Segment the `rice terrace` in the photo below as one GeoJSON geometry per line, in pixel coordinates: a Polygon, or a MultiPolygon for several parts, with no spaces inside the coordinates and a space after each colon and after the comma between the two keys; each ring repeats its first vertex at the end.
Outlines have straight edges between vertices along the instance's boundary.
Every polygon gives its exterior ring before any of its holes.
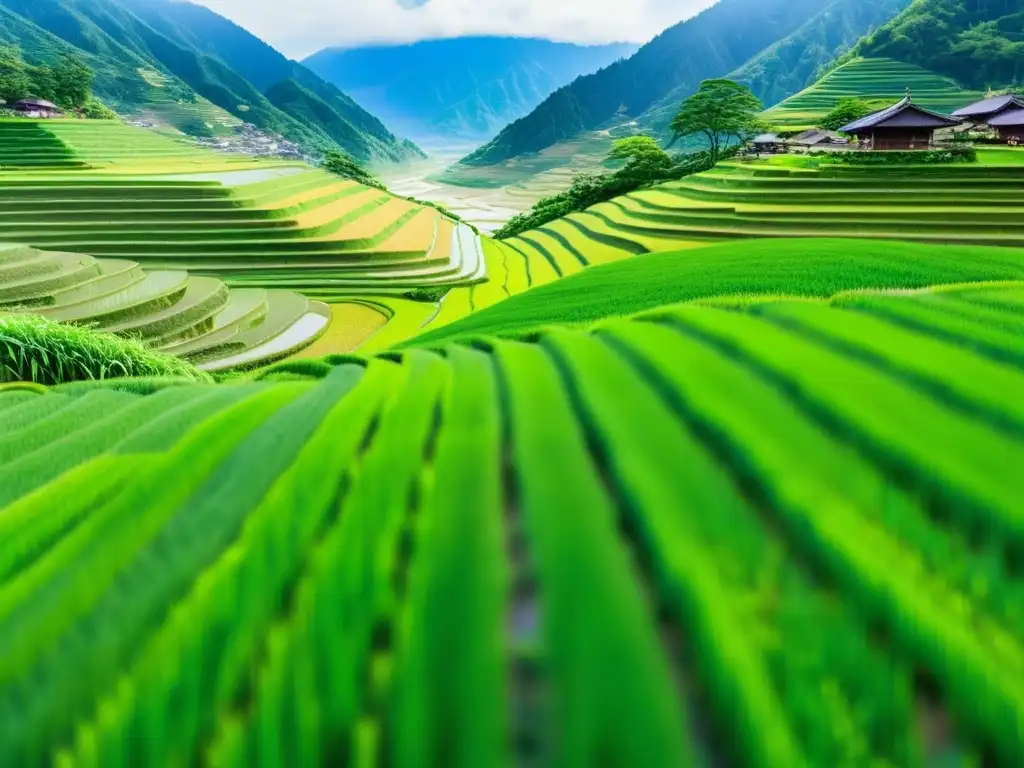
{"type": "Polygon", "coordinates": [[[1024,9],[1007,0],[702,0],[687,11],[524,2],[518,13],[488,1],[453,25],[446,0],[361,11],[357,0],[193,4],[174,0],[0,0],[0,768],[180,766],[258,768],[1016,768],[1024,764],[1024,78],[1024,9]],[[425,148],[477,148],[439,174],[425,148]]]}

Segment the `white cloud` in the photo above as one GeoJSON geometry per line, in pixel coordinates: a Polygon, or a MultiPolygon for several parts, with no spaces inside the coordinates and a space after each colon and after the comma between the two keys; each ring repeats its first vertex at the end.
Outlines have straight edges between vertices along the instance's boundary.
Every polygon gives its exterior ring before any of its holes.
{"type": "Polygon", "coordinates": [[[713,0],[193,0],[235,21],[289,55],[298,59],[326,46],[381,42],[407,42],[421,39],[467,35],[503,35],[540,37],[581,43],[644,42],[674,24],[712,4],[713,0]]]}

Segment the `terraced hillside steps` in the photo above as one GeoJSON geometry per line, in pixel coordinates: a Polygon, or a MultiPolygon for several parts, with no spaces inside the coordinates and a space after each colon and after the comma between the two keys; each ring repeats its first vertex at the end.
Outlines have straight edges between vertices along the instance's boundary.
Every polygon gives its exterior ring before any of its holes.
{"type": "Polygon", "coordinates": [[[853,60],[833,69],[813,85],[767,110],[762,116],[765,121],[779,129],[789,132],[796,132],[819,125],[821,119],[833,109],[844,97],[893,103],[903,98],[909,88],[915,102],[926,108],[947,114],[982,98],[983,94],[962,88],[951,79],[914,65],[883,58],[853,60]]]}
{"type": "Polygon", "coordinates": [[[1021,610],[1024,360],[1020,352],[1021,282],[895,293],[861,292],[813,302],[771,299],[722,308],[682,303],[588,329],[547,328],[525,343],[488,337],[380,357],[281,363],[256,382],[166,387],[149,380],[0,393],[0,752],[8,764],[287,766],[339,764],[442,768],[557,764],[630,768],[898,766],[916,768],[945,764],[1020,766],[1024,691],[1024,614],[1021,610]]]}
{"type": "Polygon", "coordinates": [[[31,313],[61,322],[79,324],[131,338],[193,362],[208,371],[261,365],[287,356],[312,343],[328,326],[331,311],[324,305],[288,290],[232,289],[216,278],[191,276],[184,271],[144,270],[134,261],[101,259],[77,254],[41,251],[24,246],[0,244],[0,312],[31,313]]]}
{"type": "Polygon", "coordinates": [[[226,279],[229,283],[265,287],[328,286],[335,289],[399,291],[417,287],[470,284],[483,278],[486,267],[474,231],[434,210],[302,165],[239,167],[221,172],[132,174],[109,170],[72,175],[0,175],[0,241],[27,243],[41,249],[86,253],[96,257],[135,261],[149,269],[180,270],[226,279]]]}
{"type": "Polygon", "coordinates": [[[78,158],[74,151],[56,136],[35,122],[0,119],[0,172],[10,170],[32,171],[49,170],[74,170],[88,167],[87,163],[78,158]]]}

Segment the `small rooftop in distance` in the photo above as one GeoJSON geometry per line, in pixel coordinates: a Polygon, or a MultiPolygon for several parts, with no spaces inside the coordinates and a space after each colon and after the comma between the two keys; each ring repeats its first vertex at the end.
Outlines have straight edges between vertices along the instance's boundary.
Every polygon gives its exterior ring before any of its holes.
{"type": "Polygon", "coordinates": [[[994,114],[1010,106],[1016,104],[1024,108],[1024,97],[1013,94],[1007,94],[999,96],[992,97],[967,106],[952,113],[956,117],[977,117],[994,114]]]}
{"type": "Polygon", "coordinates": [[[771,133],[759,135],[752,139],[752,143],[757,144],[763,144],[782,143],[781,139],[778,135],[771,133]]]}
{"type": "Polygon", "coordinates": [[[16,108],[29,109],[36,109],[59,110],[59,107],[55,104],[49,101],[40,99],[26,99],[15,102],[14,107],[16,108]]]}

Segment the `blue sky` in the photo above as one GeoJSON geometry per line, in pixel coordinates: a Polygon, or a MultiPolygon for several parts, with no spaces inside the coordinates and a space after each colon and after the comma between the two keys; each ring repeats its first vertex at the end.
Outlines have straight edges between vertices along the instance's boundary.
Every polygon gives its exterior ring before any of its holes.
{"type": "Polygon", "coordinates": [[[645,42],[666,28],[695,14],[714,0],[194,0],[230,18],[292,56],[299,59],[327,46],[382,42],[407,42],[421,39],[476,34],[528,36],[583,43],[645,42]]]}

